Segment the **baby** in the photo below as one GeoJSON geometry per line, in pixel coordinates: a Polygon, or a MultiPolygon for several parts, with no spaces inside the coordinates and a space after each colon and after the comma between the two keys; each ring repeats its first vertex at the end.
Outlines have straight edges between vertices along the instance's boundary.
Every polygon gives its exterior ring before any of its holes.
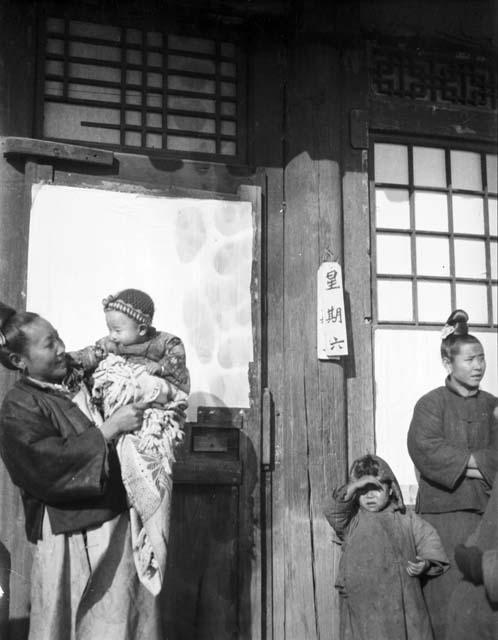
{"type": "Polygon", "coordinates": [[[125,289],[117,294],[109,296],[102,302],[109,334],[95,344],[71,355],[87,373],[93,373],[92,397],[106,418],[123,405],[139,401],[152,402],[153,406],[145,411],[142,428],[137,432],[121,436],[116,445],[121,465],[122,476],[129,500],[135,561],[139,577],[146,587],[155,595],[160,592],[165,569],[172,485],[172,466],[175,449],[183,437],[183,426],[190,383],[182,341],[176,336],[156,330],[152,325],[155,304],[145,292],[135,289],[125,289]]]}
{"type": "Polygon", "coordinates": [[[336,533],[343,548],[336,585],[344,601],[344,617],[341,624],[341,639],[370,640],[374,639],[391,640],[432,640],[433,634],[419,579],[420,575],[437,576],[448,568],[448,561],[438,535],[433,527],[412,512],[406,510],[398,483],[392,471],[385,461],[375,455],[367,455],[353,462],[348,483],[334,491],[332,501],[324,514],[336,533]]]}

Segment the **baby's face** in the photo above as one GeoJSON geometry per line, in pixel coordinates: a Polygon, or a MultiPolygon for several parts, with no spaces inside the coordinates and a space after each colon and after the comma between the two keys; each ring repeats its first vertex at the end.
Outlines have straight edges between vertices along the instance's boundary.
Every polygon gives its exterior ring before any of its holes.
{"type": "Polygon", "coordinates": [[[367,511],[374,512],[378,512],[384,509],[390,501],[390,494],[391,490],[389,485],[386,483],[381,483],[383,488],[381,489],[377,486],[372,484],[366,485],[359,495],[359,499],[360,507],[367,511]]]}
{"type": "Polygon", "coordinates": [[[144,326],[120,311],[114,310],[109,310],[105,312],[105,317],[110,339],[117,344],[125,346],[142,342],[145,334],[144,326]]]}

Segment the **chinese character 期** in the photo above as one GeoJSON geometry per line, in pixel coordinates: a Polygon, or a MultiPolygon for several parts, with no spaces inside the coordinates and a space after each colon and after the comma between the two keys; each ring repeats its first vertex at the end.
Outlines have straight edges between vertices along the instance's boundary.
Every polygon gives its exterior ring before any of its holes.
{"type": "Polygon", "coordinates": [[[327,309],[327,315],[326,322],[329,323],[338,323],[342,324],[343,319],[342,318],[342,308],[340,307],[336,307],[332,306],[327,309]]]}

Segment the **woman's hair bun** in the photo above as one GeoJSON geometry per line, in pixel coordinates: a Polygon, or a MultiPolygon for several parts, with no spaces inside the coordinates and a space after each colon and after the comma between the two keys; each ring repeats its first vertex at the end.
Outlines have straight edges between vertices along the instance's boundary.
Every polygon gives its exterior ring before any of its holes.
{"type": "Polygon", "coordinates": [[[454,326],[454,331],[453,335],[464,335],[468,334],[468,324],[469,316],[465,311],[460,309],[455,309],[450,315],[446,322],[447,326],[454,326]]]}
{"type": "Polygon", "coordinates": [[[16,314],[16,311],[11,307],[0,302],[0,331],[4,327],[5,323],[16,314]]]}

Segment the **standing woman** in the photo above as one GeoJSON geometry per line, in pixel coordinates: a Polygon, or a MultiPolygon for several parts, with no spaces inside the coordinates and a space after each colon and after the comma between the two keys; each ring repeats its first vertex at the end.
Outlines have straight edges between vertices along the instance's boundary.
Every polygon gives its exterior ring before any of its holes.
{"type": "Polygon", "coordinates": [[[20,488],[25,512],[25,523],[28,540],[36,545],[31,580],[30,640],[134,640],[140,638],[157,640],[161,637],[157,601],[139,582],[133,562],[128,509],[118,461],[113,442],[119,434],[136,430],[141,426],[145,403],[125,406],[104,422],[92,407],[84,383],[76,382],[70,387],[66,386],[71,366],[62,341],[50,323],[35,313],[18,312],[0,303],[0,362],[6,367],[20,372],[21,376],[7,394],[0,411],[0,453],[14,484],[20,488]]]}
{"type": "Polygon", "coordinates": [[[483,348],[478,339],[468,333],[468,316],[463,310],[456,310],[449,317],[442,334],[441,353],[443,364],[448,373],[444,386],[434,389],[419,399],[416,404],[408,435],[408,451],[420,475],[416,511],[435,527],[439,534],[450,561],[450,570],[436,581],[428,581],[424,590],[436,640],[445,640],[447,609],[451,593],[459,576],[454,560],[454,548],[465,541],[478,524],[487,504],[492,484],[498,469],[498,427],[493,418],[493,411],[498,401],[496,397],[478,388],[486,367],[483,348]]]}

